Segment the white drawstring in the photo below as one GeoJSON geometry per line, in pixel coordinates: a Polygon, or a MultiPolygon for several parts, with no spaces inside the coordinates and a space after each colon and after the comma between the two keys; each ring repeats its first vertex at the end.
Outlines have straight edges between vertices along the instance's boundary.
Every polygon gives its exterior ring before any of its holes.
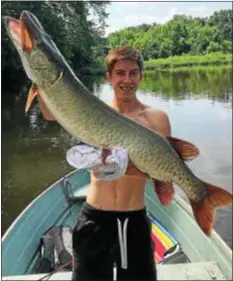
{"type": "Polygon", "coordinates": [[[123,236],[124,246],[125,262],[125,268],[129,267],[128,266],[127,257],[127,232],[128,218],[124,221],[123,230],[123,236]]]}
{"type": "Polygon", "coordinates": [[[118,233],[120,249],[121,259],[121,267],[125,269],[127,269],[128,264],[127,259],[127,232],[128,218],[125,219],[123,226],[123,230],[122,232],[122,227],[120,219],[117,218],[118,228],[118,233]]]}
{"type": "Polygon", "coordinates": [[[113,268],[113,281],[116,281],[117,279],[117,265],[114,261],[113,268]]]}

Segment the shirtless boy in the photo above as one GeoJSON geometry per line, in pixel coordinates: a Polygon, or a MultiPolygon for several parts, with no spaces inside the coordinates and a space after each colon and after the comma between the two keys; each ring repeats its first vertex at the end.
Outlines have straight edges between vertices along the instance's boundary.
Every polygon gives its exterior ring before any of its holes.
{"type": "MultiPolygon", "coordinates": [[[[90,281],[99,280],[141,280],[145,281],[156,280],[156,270],[154,262],[154,247],[151,237],[151,225],[146,213],[144,198],[144,191],[146,180],[129,161],[128,169],[124,175],[117,179],[109,181],[99,180],[95,173],[91,173],[91,181],[86,201],[83,206],[73,231],[73,251],[74,259],[72,280],[90,281]]],[[[135,119],[163,135],[170,136],[171,132],[170,123],[167,114],[163,111],[158,109],[154,109],[139,101],[136,95],[136,91],[142,78],[143,62],[141,54],[132,47],[127,46],[111,50],[105,59],[107,80],[112,86],[114,92],[114,96],[110,106],[125,115],[135,119]]]]}

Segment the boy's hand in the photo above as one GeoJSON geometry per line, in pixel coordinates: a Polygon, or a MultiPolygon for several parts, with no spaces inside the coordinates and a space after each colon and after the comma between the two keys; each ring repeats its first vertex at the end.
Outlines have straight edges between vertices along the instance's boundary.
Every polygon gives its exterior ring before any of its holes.
{"type": "Polygon", "coordinates": [[[127,151],[123,148],[119,148],[113,149],[106,154],[105,150],[104,162],[103,164],[103,159],[104,149],[97,149],[93,147],[86,145],[78,145],[69,149],[66,156],[68,163],[72,166],[78,169],[87,169],[91,172],[93,172],[96,177],[101,180],[114,180],[119,178],[125,175],[128,165],[129,160],[127,151]]]}

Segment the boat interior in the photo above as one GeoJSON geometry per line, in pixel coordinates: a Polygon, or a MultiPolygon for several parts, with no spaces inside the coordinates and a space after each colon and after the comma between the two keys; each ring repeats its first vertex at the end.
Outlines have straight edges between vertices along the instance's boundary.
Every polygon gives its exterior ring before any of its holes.
{"type": "MultiPolygon", "coordinates": [[[[148,215],[151,219],[152,223],[152,229],[157,236],[158,242],[162,244],[160,256],[155,256],[155,262],[157,269],[157,276],[158,280],[232,280],[232,253],[218,235],[215,231],[211,238],[204,235],[197,225],[187,204],[177,196],[168,207],[162,207],[148,181],[146,188],[146,204],[148,211],[148,215]]],[[[52,227],[59,226],[67,227],[71,229],[77,219],[77,215],[85,199],[88,185],[83,183],[89,182],[89,172],[74,172],[58,181],[36,199],[26,208],[24,212],[5,234],[6,238],[4,250],[2,254],[2,259],[4,263],[2,275],[2,280],[71,280],[72,269],[67,266],[51,272],[39,272],[38,267],[41,257],[41,239],[52,227]],[[16,260],[12,260],[11,250],[15,253],[16,260]],[[15,227],[20,224],[23,227],[15,227]],[[35,240],[37,244],[35,248],[35,240]]],[[[66,250],[71,252],[71,235],[67,235],[66,250]]]]}

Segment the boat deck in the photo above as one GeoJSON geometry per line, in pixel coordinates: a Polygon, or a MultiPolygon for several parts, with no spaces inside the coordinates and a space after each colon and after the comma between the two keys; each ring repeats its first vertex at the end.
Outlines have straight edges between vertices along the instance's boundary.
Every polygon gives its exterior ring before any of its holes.
{"type": "MultiPolygon", "coordinates": [[[[217,264],[213,260],[213,262],[188,263],[182,264],[174,264],[158,265],[157,268],[158,276],[158,280],[226,280],[224,276],[220,270],[217,264]]],[[[47,274],[34,274],[32,275],[27,275],[11,276],[3,277],[2,280],[38,280],[47,274]]],[[[71,272],[58,272],[47,278],[47,277],[43,280],[71,280],[71,272]]]]}

